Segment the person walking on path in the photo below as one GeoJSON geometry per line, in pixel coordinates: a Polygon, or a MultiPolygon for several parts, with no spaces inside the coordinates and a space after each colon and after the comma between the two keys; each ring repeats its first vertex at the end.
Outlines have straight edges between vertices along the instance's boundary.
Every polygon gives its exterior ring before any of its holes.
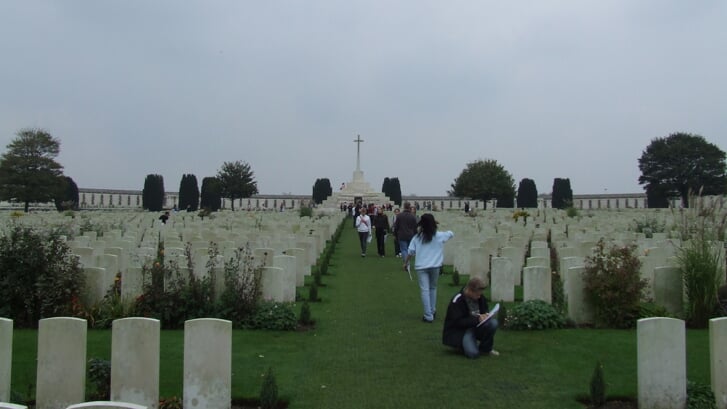
{"type": "Polygon", "coordinates": [[[385,257],[385,244],[386,236],[390,229],[389,221],[388,217],[384,212],[383,207],[378,209],[378,213],[374,216],[373,220],[373,224],[375,231],[376,242],[378,255],[381,257],[385,257]]]}
{"type": "Polygon", "coordinates": [[[487,300],[482,293],[486,286],[480,277],[472,277],[464,288],[453,297],[448,307],[443,330],[442,340],[443,344],[456,348],[463,352],[466,357],[473,359],[483,355],[496,356],[500,353],[493,349],[494,341],[494,336],[499,323],[495,317],[490,317],[487,300]]]}
{"type": "Polygon", "coordinates": [[[355,226],[357,230],[359,237],[361,249],[361,257],[366,257],[367,246],[371,232],[371,220],[367,213],[366,207],[361,207],[359,210],[359,214],[355,220],[355,226]]]}
{"type": "Polygon", "coordinates": [[[396,221],[397,218],[400,212],[400,208],[395,208],[393,212],[393,214],[390,221],[390,225],[392,228],[392,232],[393,240],[391,240],[394,244],[394,253],[396,257],[401,257],[399,242],[397,238],[397,232],[393,229],[395,225],[396,221]]]}
{"type": "Polygon", "coordinates": [[[411,239],[403,266],[408,271],[410,257],[415,256],[415,268],[420,289],[423,309],[423,322],[433,323],[436,313],[437,283],[443,263],[443,254],[444,244],[455,235],[452,231],[437,232],[437,223],[431,213],[424,213],[419,222],[420,232],[411,239]]]}
{"type": "MultiPolygon", "coordinates": [[[[417,230],[417,222],[416,218],[412,213],[412,207],[410,202],[404,202],[404,211],[397,216],[393,228],[396,233],[396,238],[399,242],[399,248],[401,252],[401,255],[404,260],[408,260],[407,257],[409,245],[417,230]]],[[[406,261],[404,266],[408,267],[408,261],[406,261]]]]}

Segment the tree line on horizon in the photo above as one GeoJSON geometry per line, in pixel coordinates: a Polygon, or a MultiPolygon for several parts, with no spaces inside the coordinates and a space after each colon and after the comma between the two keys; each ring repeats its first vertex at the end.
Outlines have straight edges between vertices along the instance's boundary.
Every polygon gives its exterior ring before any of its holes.
{"type": "MultiPolygon", "coordinates": [[[[670,199],[678,197],[687,208],[689,194],[720,195],[727,193],[727,166],[725,162],[725,152],[699,135],[680,132],[653,139],[643,152],[638,161],[640,171],[639,184],[644,186],[648,208],[668,208],[670,199]]],[[[60,151],[60,142],[44,129],[20,129],[0,158],[0,200],[24,204],[24,211],[28,211],[30,203],[43,203],[54,202],[58,210],[77,210],[79,205],[78,188],[72,178],[63,174],[63,166],[55,160],[60,151]]],[[[467,198],[487,202],[495,199],[498,207],[513,207],[530,208],[537,208],[538,192],[534,180],[525,178],[520,181],[517,190],[511,173],[494,159],[480,159],[469,163],[454,180],[447,194],[451,197],[467,198]]],[[[179,209],[194,211],[204,208],[213,211],[220,210],[223,197],[230,199],[234,211],[234,200],[251,197],[259,192],[253,171],[248,163],[239,161],[224,162],[215,176],[203,178],[200,189],[195,174],[183,174],[179,186],[179,209]]],[[[142,194],[143,209],[160,212],[163,208],[165,191],[163,177],[157,174],[148,174],[145,179],[142,194]]],[[[572,205],[573,195],[569,178],[555,178],[551,191],[553,207],[562,209],[572,205]]],[[[398,177],[385,177],[381,191],[395,203],[401,206],[402,196],[398,177]]],[[[319,204],[333,193],[329,178],[320,178],[315,181],[312,191],[313,202],[319,204]]]]}

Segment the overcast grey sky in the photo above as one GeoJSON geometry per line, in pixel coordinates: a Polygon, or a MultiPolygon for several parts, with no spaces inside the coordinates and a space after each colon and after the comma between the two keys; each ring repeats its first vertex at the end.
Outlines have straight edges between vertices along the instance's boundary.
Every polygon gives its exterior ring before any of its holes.
{"type": "Polygon", "coordinates": [[[215,175],[223,162],[240,160],[250,163],[262,194],[310,194],[316,178],[329,178],[334,189],[351,179],[356,164],[356,135],[361,134],[361,167],[368,182],[378,191],[385,177],[399,177],[403,194],[444,195],[469,161],[493,158],[512,174],[516,184],[523,178],[534,178],[539,193],[550,193],[554,177],[569,177],[574,193],[641,193],[637,160],[651,140],[675,132],[697,133],[727,151],[727,0],[478,1],[146,1],[41,1],[5,0],[0,3],[0,143],[3,150],[21,128],[42,127],[61,141],[60,163],[81,188],[142,189],[146,174],[161,173],[167,190],[177,191],[183,173],[195,174],[198,180],[215,175]]]}

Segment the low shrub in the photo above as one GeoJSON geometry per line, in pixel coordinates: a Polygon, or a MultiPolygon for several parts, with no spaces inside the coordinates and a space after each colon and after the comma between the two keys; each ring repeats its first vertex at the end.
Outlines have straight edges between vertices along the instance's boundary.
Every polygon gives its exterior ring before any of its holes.
{"type": "Polygon", "coordinates": [[[312,217],[313,215],[313,210],[312,208],[307,206],[302,206],[304,207],[300,207],[299,212],[299,216],[302,217],[312,217]]]}
{"type": "Polygon", "coordinates": [[[16,328],[35,328],[41,318],[73,315],[74,306],[81,303],[82,291],[85,287],[85,281],[77,256],[73,255],[70,249],[60,236],[52,232],[41,232],[29,227],[15,225],[0,237],[0,301],[0,316],[12,318],[16,328]]]}
{"type": "Polygon", "coordinates": [[[606,385],[603,372],[603,367],[601,362],[597,362],[596,366],[592,375],[590,383],[590,402],[592,406],[598,407],[602,406],[606,401],[606,385]]]}
{"type": "Polygon", "coordinates": [[[639,277],[640,260],[636,254],[636,246],[632,245],[623,247],[617,246],[608,247],[602,238],[597,244],[593,255],[586,258],[586,265],[584,275],[584,288],[587,301],[594,307],[595,326],[611,328],[629,328],[634,327],[639,316],[642,293],[647,282],[639,277]]]}
{"type": "Polygon", "coordinates": [[[687,384],[687,409],[717,409],[716,401],[710,385],[703,384],[698,382],[688,381],[687,384]]]}
{"type": "Polygon", "coordinates": [[[179,397],[173,396],[174,397],[164,398],[160,399],[159,404],[159,409],[183,409],[183,401],[179,397]]]}
{"type": "Polygon", "coordinates": [[[269,367],[267,372],[264,376],[263,381],[261,388],[260,395],[260,407],[263,409],[273,409],[277,407],[278,401],[278,388],[275,376],[271,367],[269,367]]]}
{"type": "Polygon", "coordinates": [[[262,301],[257,306],[254,312],[249,316],[243,319],[241,328],[248,329],[286,330],[292,330],[296,329],[298,320],[294,310],[295,303],[284,303],[268,301],[262,301]]]}
{"type": "Polygon", "coordinates": [[[109,360],[98,358],[92,358],[89,360],[88,373],[88,380],[93,389],[93,392],[90,396],[90,400],[105,401],[110,400],[111,386],[111,364],[109,360]]]}
{"type": "Polygon", "coordinates": [[[541,300],[530,300],[525,302],[518,304],[511,308],[505,319],[505,328],[517,330],[539,330],[560,328],[564,327],[566,321],[563,315],[551,305],[541,300]]]}
{"type": "Polygon", "coordinates": [[[308,300],[312,302],[316,302],[320,300],[318,296],[318,286],[315,281],[314,281],[309,288],[309,295],[308,300]]]}
{"type": "Polygon", "coordinates": [[[695,237],[680,249],[677,257],[682,274],[686,298],[686,308],[687,321],[692,328],[706,328],[709,321],[719,309],[719,300],[718,293],[721,282],[724,277],[724,272],[722,256],[723,249],[711,242],[695,237]]]}
{"type": "Polygon", "coordinates": [[[654,317],[670,317],[677,318],[670,313],[663,307],[652,302],[641,302],[639,305],[639,319],[649,318],[654,317]]]}
{"type": "Polygon", "coordinates": [[[311,317],[310,304],[306,301],[304,301],[301,306],[301,310],[298,322],[302,325],[307,326],[315,324],[311,317]]]}

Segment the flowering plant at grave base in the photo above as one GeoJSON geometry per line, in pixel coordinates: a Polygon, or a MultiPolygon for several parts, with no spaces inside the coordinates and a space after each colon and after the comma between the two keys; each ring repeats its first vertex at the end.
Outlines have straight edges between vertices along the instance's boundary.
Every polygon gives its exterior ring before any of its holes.
{"type": "Polygon", "coordinates": [[[168,398],[162,398],[160,399],[158,408],[161,409],[182,409],[183,407],[183,403],[181,399],[175,396],[168,398]]]}
{"type": "Polygon", "coordinates": [[[521,216],[526,219],[531,215],[526,211],[524,210],[518,210],[514,212],[513,212],[512,216],[513,220],[517,222],[521,216]]]}
{"type": "Polygon", "coordinates": [[[640,278],[639,271],[641,264],[636,252],[636,245],[619,247],[615,245],[609,247],[602,238],[598,243],[593,255],[586,258],[586,266],[584,274],[584,287],[586,299],[594,307],[595,323],[598,327],[613,328],[630,328],[634,327],[639,316],[642,293],[646,285],[646,281],[640,278]]]}
{"type": "Polygon", "coordinates": [[[504,327],[508,329],[521,330],[532,330],[555,329],[564,327],[566,323],[564,316],[551,305],[541,300],[531,300],[518,304],[510,309],[505,320],[504,327]]]}

